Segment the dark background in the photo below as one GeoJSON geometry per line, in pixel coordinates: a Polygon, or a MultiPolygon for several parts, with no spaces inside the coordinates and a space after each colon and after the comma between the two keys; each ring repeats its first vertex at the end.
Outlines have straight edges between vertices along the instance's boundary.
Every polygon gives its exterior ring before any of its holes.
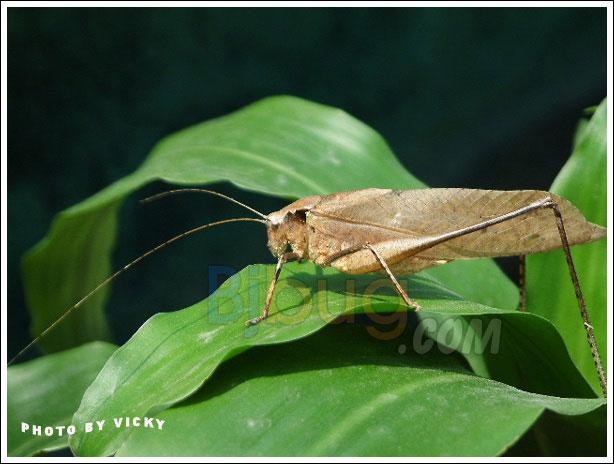
{"type": "MultiPolygon", "coordinates": [[[[8,14],[8,247],[9,357],[28,341],[28,320],[19,273],[20,256],[44,236],[54,215],[134,170],[159,138],[188,125],[227,113],[268,95],[290,94],[343,108],[380,132],[409,170],[431,186],[547,189],[570,153],[573,132],[584,108],[598,103],[606,94],[606,8],[488,9],[44,9],[10,8],[8,14]]],[[[182,308],[205,297],[213,286],[207,266],[213,264],[238,270],[250,263],[273,262],[265,246],[264,230],[238,225],[205,233],[149,259],[116,283],[109,305],[111,323],[118,341],[123,341],[152,313],[182,308]]],[[[236,215],[236,207],[208,198],[184,196],[141,208],[135,200],[164,188],[154,184],[127,201],[122,211],[120,236],[113,262],[116,268],[175,232],[208,221],[236,215]]],[[[215,185],[216,189],[232,194],[266,212],[281,207],[285,201],[240,191],[229,185],[215,185]]]]}

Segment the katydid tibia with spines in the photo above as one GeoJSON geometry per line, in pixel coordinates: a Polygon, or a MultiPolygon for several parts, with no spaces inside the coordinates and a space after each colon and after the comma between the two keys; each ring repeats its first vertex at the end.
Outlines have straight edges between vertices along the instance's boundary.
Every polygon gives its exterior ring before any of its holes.
{"type": "Polygon", "coordinates": [[[99,290],[146,257],[182,238],[218,225],[243,221],[259,222],[267,226],[268,248],[277,259],[276,271],[268,290],[261,315],[245,323],[253,326],[269,318],[276,284],[286,262],[308,260],[322,266],[329,266],[348,274],[379,272],[386,274],[405,303],[416,310],[421,308],[399,284],[396,276],[412,274],[433,266],[442,265],[455,260],[510,256],[521,256],[521,310],[525,307],[524,276],[524,257],[528,254],[563,248],[603,395],[607,397],[607,384],[601,358],[572,257],[571,246],[595,241],[605,237],[606,229],[587,221],[579,210],[567,200],[549,192],[533,190],[506,191],[446,188],[395,190],[374,188],[305,197],[277,211],[266,215],[228,196],[209,190],[194,188],[185,188],[160,193],[143,201],[148,202],[169,195],[188,192],[199,192],[217,196],[246,208],[260,218],[236,218],[214,222],[200,226],[173,237],[135,259],[102,282],[64,313],[12,359],[12,363],[99,290]]]}

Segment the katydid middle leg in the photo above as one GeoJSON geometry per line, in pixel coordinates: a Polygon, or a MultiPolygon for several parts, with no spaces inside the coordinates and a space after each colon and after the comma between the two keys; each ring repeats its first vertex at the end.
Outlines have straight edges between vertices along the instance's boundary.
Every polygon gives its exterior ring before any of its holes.
{"type": "Polygon", "coordinates": [[[410,299],[406,291],[402,288],[400,284],[392,272],[384,259],[371,244],[366,244],[365,247],[371,251],[375,257],[387,274],[390,279],[393,283],[397,291],[404,301],[408,306],[413,308],[418,312],[421,308],[419,304],[410,299]]]}

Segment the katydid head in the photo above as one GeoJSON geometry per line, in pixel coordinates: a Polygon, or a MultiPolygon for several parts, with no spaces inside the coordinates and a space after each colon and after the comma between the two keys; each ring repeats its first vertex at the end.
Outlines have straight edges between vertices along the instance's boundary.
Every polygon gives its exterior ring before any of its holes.
{"type": "Polygon", "coordinates": [[[279,222],[274,222],[270,221],[267,225],[268,245],[271,252],[274,256],[279,258],[290,249],[302,258],[306,257],[307,251],[307,238],[305,218],[304,214],[289,213],[279,222]]]}
{"type": "Polygon", "coordinates": [[[280,257],[290,249],[301,258],[307,258],[308,252],[307,229],[307,225],[306,221],[309,210],[315,206],[321,198],[320,196],[312,196],[298,200],[283,208],[268,215],[267,233],[268,235],[268,246],[272,254],[277,257],[280,257]]]}

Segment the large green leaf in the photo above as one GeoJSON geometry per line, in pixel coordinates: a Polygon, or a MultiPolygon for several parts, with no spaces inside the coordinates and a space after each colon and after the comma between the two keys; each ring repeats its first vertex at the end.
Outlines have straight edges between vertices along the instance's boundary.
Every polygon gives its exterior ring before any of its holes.
{"type": "MultiPolygon", "coordinates": [[[[113,417],[153,414],[171,406],[196,391],[222,362],[251,347],[295,340],[312,334],[339,316],[353,311],[366,313],[400,311],[392,315],[402,324],[406,309],[395,294],[375,291],[385,284],[390,289],[388,280],[380,275],[347,276],[328,269],[324,271],[309,263],[294,263],[284,268],[284,276],[278,287],[271,317],[255,327],[245,327],[244,321],[260,312],[274,267],[261,265],[250,266],[229,279],[209,298],[189,308],[171,313],[158,314],[145,323],[134,336],[111,357],[95,381],[86,392],[79,409],[73,419],[75,424],[83,424],[96,418],[111,421],[113,417]]],[[[428,321],[432,337],[441,339],[445,345],[464,353],[470,361],[482,351],[485,368],[497,379],[525,387],[529,390],[569,397],[588,397],[594,394],[571,362],[559,335],[550,323],[537,315],[493,308],[464,300],[426,276],[418,276],[408,280],[409,291],[422,305],[421,321],[428,321]],[[473,332],[469,333],[454,324],[460,315],[480,323],[471,325],[473,332]]],[[[70,439],[73,450],[80,455],[108,455],[114,453],[126,439],[130,429],[110,427],[98,434],[77,434],[70,439]]],[[[384,338],[395,327],[385,326],[377,337],[384,338]]]]}
{"type": "MultiPolygon", "coordinates": [[[[343,111],[292,97],[283,96],[265,99],[227,116],[194,126],[164,139],[153,150],[140,169],[84,201],[62,212],[55,218],[48,236],[27,254],[23,263],[24,286],[32,318],[32,333],[38,334],[107,275],[110,269],[110,256],[117,233],[117,211],[125,197],[148,182],[160,180],[176,184],[200,184],[227,180],[242,188],[288,198],[368,187],[413,188],[424,186],[403,168],[380,135],[343,111]]],[[[453,289],[475,301],[506,308],[514,308],[517,300],[515,287],[490,260],[457,264],[450,268],[432,271],[453,289]],[[476,289],[475,282],[488,283],[476,289]]],[[[109,335],[102,308],[108,291],[101,292],[45,339],[42,345],[48,350],[62,349],[93,339],[104,339],[109,335]]]]}
{"type": "MultiPolygon", "coordinates": [[[[528,309],[551,320],[562,335],[575,363],[597,392],[601,390],[580,314],[563,252],[559,251],[529,256],[527,263],[527,281],[528,309]]],[[[572,156],[560,172],[552,186],[551,191],[560,194],[574,203],[591,222],[605,226],[607,222],[607,169],[606,165],[607,149],[607,101],[603,100],[588,123],[581,126],[572,156]]],[[[577,246],[572,251],[575,265],[599,346],[604,366],[607,366],[607,306],[606,289],[607,243],[605,239],[594,243],[577,246]]]]}
{"type": "MultiPolygon", "coordinates": [[[[161,141],[138,171],[59,215],[49,235],[24,259],[24,271],[28,300],[33,311],[34,331],[38,331],[109,272],[109,256],[115,239],[117,210],[124,197],[151,180],[160,179],[177,184],[199,184],[227,179],[240,187],[290,198],[312,194],[374,186],[412,189],[423,185],[403,169],[378,134],[341,111],[289,97],[277,97],[256,103],[236,113],[186,130],[161,141]]],[[[259,313],[272,272],[272,266],[250,266],[226,282],[212,297],[185,310],[153,317],[109,361],[84,396],[74,420],[77,425],[96,419],[152,414],[164,410],[196,391],[222,362],[253,346],[296,340],[317,331],[340,315],[350,312],[386,312],[402,310],[391,317],[400,321],[407,313],[396,295],[372,295],[373,285],[382,282],[381,276],[362,276],[356,279],[311,265],[292,264],[285,270],[276,299],[277,316],[256,327],[245,328],[242,321],[259,313]]],[[[461,352],[474,372],[532,392],[567,397],[591,397],[594,393],[572,363],[559,334],[547,320],[534,314],[521,314],[514,310],[517,299],[516,288],[489,259],[454,263],[424,272],[408,280],[409,293],[420,301],[424,310],[419,316],[424,332],[444,346],[461,352]],[[498,335],[498,349],[490,351],[493,340],[498,335]]],[[[105,335],[106,330],[102,310],[104,293],[50,341],[51,350],[105,335]]],[[[71,445],[77,453],[85,455],[112,454],[126,441],[128,430],[109,427],[100,433],[74,436],[71,445]]],[[[544,402],[525,424],[525,430],[546,406],[544,402]]]]}
{"type": "Polygon", "coordinates": [[[7,420],[8,452],[9,456],[28,456],[45,451],[66,447],[69,441],[64,428],[62,437],[58,435],[60,431],[56,429],[54,436],[49,437],[44,434],[44,427],[68,426],[84,392],[117,346],[103,342],[94,342],[63,352],[51,355],[7,368],[7,395],[8,405],[7,420]],[[34,425],[42,427],[42,436],[32,434],[34,425]],[[22,423],[30,425],[29,431],[22,432],[22,423]]]}
{"type": "MultiPolygon", "coordinates": [[[[140,428],[133,432],[117,454],[121,456],[202,456],[210,455],[283,456],[323,455],[328,456],[459,456],[498,455],[516,441],[546,409],[565,415],[585,414],[599,407],[600,416],[606,417],[602,399],[569,399],[532,394],[470,374],[455,356],[444,355],[437,348],[422,356],[412,352],[412,333],[405,333],[398,339],[384,342],[371,337],[361,326],[344,324],[327,327],[317,334],[295,343],[254,349],[225,364],[207,385],[193,397],[155,416],[164,421],[163,431],[140,428]],[[398,353],[399,342],[409,346],[408,352],[398,353]]],[[[592,454],[591,448],[585,445],[584,451],[592,454]]]]}

